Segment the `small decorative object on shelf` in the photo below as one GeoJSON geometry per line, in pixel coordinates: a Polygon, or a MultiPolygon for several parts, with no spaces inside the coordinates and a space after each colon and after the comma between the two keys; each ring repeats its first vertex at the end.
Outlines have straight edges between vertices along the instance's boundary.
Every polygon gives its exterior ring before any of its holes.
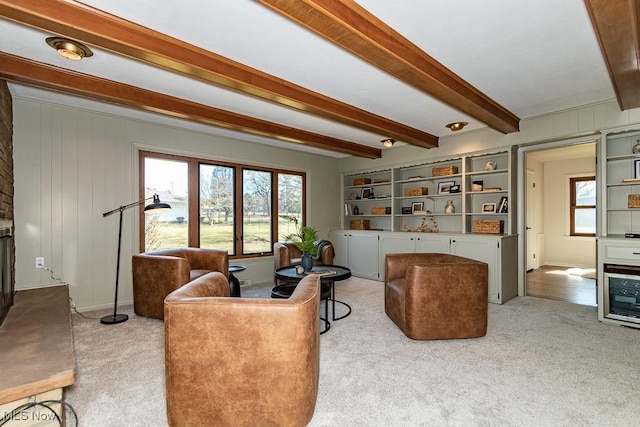
{"type": "Polygon", "coordinates": [[[632,148],[632,153],[635,154],[640,154],[640,139],[638,140],[637,140],[635,145],[632,148]]]}
{"type": "Polygon", "coordinates": [[[427,218],[425,217],[423,217],[420,226],[415,228],[411,228],[405,223],[402,230],[407,231],[417,232],[415,231],[424,232],[430,232],[435,233],[439,232],[438,225],[438,220],[433,217],[429,217],[428,220],[432,222],[433,226],[428,226],[426,222],[427,218]]]}
{"type": "Polygon", "coordinates": [[[484,187],[483,184],[484,182],[480,180],[478,181],[473,181],[472,184],[472,191],[474,192],[478,192],[483,191],[484,187]]]}
{"type": "Polygon", "coordinates": [[[444,208],[444,212],[447,214],[451,214],[455,213],[455,207],[452,200],[448,200],[444,208]]]}
{"type": "Polygon", "coordinates": [[[491,171],[496,170],[497,164],[497,162],[495,161],[487,161],[484,167],[485,171],[491,171]]]}
{"type": "Polygon", "coordinates": [[[353,209],[353,215],[359,215],[359,208],[356,206],[354,206],[353,209]]]}

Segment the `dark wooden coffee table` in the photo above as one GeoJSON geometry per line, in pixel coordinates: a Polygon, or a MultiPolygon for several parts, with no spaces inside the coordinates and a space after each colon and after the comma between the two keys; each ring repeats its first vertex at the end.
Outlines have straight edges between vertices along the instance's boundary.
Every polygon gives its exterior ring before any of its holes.
{"type": "MultiPolygon", "coordinates": [[[[286,290],[291,295],[296,284],[306,276],[310,274],[316,274],[320,275],[321,284],[329,286],[329,294],[326,299],[332,303],[332,319],[333,321],[345,318],[351,314],[351,309],[350,305],[335,298],[335,282],[345,280],[351,277],[351,273],[350,269],[342,266],[332,265],[324,265],[322,266],[314,266],[310,273],[297,274],[295,266],[289,266],[276,269],[274,273],[275,277],[288,282],[287,284],[277,286],[272,289],[271,296],[276,298],[286,290]],[[340,316],[336,316],[336,303],[347,307],[347,313],[340,316]]],[[[326,321],[328,325],[327,331],[330,326],[328,318],[326,321]]],[[[328,317],[328,312],[324,315],[328,317]]]]}

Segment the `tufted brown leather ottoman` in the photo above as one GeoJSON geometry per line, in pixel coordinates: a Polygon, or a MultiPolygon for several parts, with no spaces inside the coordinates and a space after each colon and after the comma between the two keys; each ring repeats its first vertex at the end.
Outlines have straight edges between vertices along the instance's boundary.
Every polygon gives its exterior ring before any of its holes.
{"type": "Polygon", "coordinates": [[[426,253],[386,254],[385,293],[385,313],[410,339],[421,340],[471,338],[486,336],[487,327],[488,291],[488,267],[486,263],[448,254],[426,253]]]}

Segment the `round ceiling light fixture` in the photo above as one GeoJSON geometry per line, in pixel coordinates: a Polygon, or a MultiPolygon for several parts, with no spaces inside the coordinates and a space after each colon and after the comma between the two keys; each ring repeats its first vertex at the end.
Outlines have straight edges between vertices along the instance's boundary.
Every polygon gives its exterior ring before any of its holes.
{"type": "Polygon", "coordinates": [[[453,132],[461,130],[466,126],[469,124],[466,122],[454,122],[446,125],[447,129],[448,128],[453,132]]]}
{"type": "Polygon", "coordinates": [[[380,141],[385,147],[389,148],[393,146],[395,142],[395,140],[390,138],[387,138],[380,141]]]}
{"type": "Polygon", "coordinates": [[[47,44],[53,48],[62,56],[67,59],[78,61],[85,57],[90,57],[94,54],[89,48],[81,43],[68,39],[60,37],[50,37],[46,39],[47,44]]]}

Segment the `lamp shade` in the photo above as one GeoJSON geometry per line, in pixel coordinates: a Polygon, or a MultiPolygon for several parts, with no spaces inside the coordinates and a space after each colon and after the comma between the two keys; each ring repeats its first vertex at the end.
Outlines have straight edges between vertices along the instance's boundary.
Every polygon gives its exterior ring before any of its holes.
{"type": "Polygon", "coordinates": [[[146,205],[144,209],[145,213],[154,210],[168,210],[172,208],[169,204],[161,202],[159,198],[158,194],[154,194],[152,203],[146,205]]]}

